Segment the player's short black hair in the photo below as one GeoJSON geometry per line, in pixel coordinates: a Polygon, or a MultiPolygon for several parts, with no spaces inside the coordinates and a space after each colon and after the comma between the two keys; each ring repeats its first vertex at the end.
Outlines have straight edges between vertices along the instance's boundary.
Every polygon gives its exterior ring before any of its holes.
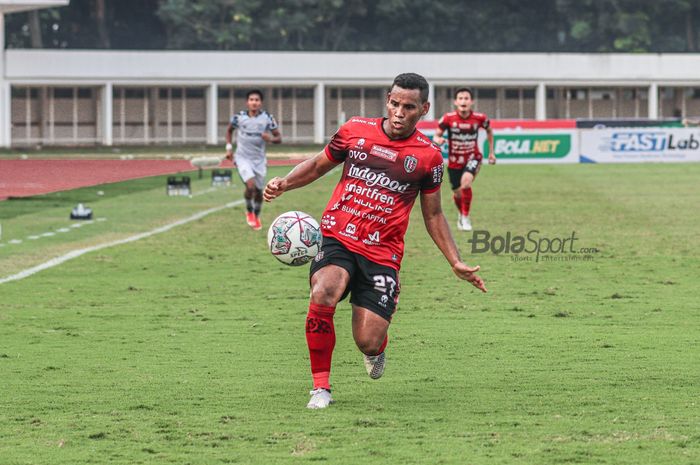
{"type": "Polygon", "coordinates": [[[473,94],[474,96],[472,89],[468,87],[461,87],[454,91],[454,99],[456,99],[459,93],[466,92],[468,92],[470,96],[471,99],[473,99],[473,94]]]}
{"type": "Polygon", "coordinates": [[[246,100],[252,95],[257,94],[260,98],[261,101],[264,101],[264,97],[262,91],[258,89],[251,89],[253,90],[249,90],[246,94],[246,100]]]}
{"type": "Polygon", "coordinates": [[[395,86],[405,89],[417,89],[420,91],[420,95],[422,102],[426,102],[428,100],[429,92],[429,86],[427,80],[422,76],[415,73],[405,73],[397,75],[392,84],[392,88],[395,86]]]}

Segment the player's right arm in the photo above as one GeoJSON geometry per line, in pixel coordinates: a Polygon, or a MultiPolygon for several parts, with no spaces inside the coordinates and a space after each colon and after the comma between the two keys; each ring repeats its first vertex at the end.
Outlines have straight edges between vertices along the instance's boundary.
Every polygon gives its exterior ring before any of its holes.
{"type": "Polygon", "coordinates": [[[269,202],[283,194],[286,191],[302,187],[314,181],[322,176],[335,167],[339,163],[329,160],[325,150],[299,164],[284,177],[275,177],[268,182],[263,193],[263,197],[265,201],[269,202]]]}
{"type": "Polygon", "coordinates": [[[225,140],[226,140],[226,158],[233,161],[233,153],[232,138],[233,132],[238,126],[238,115],[234,115],[231,119],[227,128],[225,140]]]}
{"type": "Polygon", "coordinates": [[[226,144],[225,148],[226,152],[226,159],[233,161],[233,156],[232,135],[235,128],[234,127],[231,123],[228,124],[226,135],[226,144]]]}
{"type": "Polygon", "coordinates": [[[444,124],[445,126],[444,119],[444,115],[440,119],[438,123],[438,127],[433,138],[433,142],[437,145],[439,146],[444,144],[446,140],[443,136],[445,131],[444,124]]]}

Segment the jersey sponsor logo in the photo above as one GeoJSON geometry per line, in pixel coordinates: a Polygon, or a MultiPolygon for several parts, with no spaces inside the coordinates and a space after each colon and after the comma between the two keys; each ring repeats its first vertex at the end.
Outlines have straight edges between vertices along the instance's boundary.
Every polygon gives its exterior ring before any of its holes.
{"type": "Polygon", "coordinates": [[[416,168],[418,164],[418,160],[412,155],[407,155],[404,161],[404,168],[407,173],[412,173],[416,168]]]}
{"type": "Polygon", "coordinates": [[[372,187],[378,185],[386,189],[396,192],[404,193],[410,185],[410,183],[403,184],[390,178],[383,173],[378,173],[372,170],[368,166],[362,167],[353,164],[352,163],[348,172],[348,176],[354,178],[359,179],[364,181],[368,187],[372,187]]]}
{"type": "Polygon", "coordinates": [[[361,147],[365,144],[365,140],[364,138],[360,138],[357,142],[356,146],[361,147]]]}
{"type": "Polygon", "coordinates": [[[382,193],[379,189],[375,188],[363,187],[356,184],[348,184],[345,186],[345,190],[365,197],[372,200],[376,200],[383,203],[390,205],[395,205],[395,199],[393,196],[382,193]]]}
{"type": "Polygon", "coordinates": [[[479,134],[475,132],[471,133],[466,133],[452,132],[450,139],[454,142],[452,143],[459,142],[471,142],[476,140],[479,134]]]}
{"type": "Polygon", "coordinates": [[[426,139],[420,136],[417,136],[417,139],[418,141],[427,145],[432,145],[432,141],[426,139]]]}
{"type": "Polygon", "coordinates": [[[441,184],[443,176],[444,168],[442,163],[440,164],[435,166],[431,169],[432,175],[433,183],[437,184],[441,184]]]}
{"type": "MultiPolygon", "coordinates": [[[[385,225],[387,224],[387,219],[372,213],[364,212],[353,208],[346,205],[341,206],[341,211],[352,215],[356,217],[379,223],[385,225]]],[[[339,234],[343,234],[342,232],[339,234]]]]}
{"type": "Polygon", "coordinates": [[[349,121],[355,123],[367,124],[370,125],[375,126],[377,125],[376,121],[370,121],[357,118],[353,118],[349,121]]]}
{"type": "Polygon", "coordinates": [[[330,215],[324,215],[321,220],[321,224],[322,228],[329,229],[331,229],[336,224],[336,220],[334,216],[330,215]]]}
{"type": "Polygon", "coordinates": [[[352,150],[347,151],[349,152],[349,157],[352,159],[357,159],[363,161],[367,159],[367,153],[362,151],[354,150],[350,149],[352,150]]]}
{"type": "Polygon", "coordinates": [[[355,204],[357,204],[368,209],[383,212],[389,214],[393,212],[393,208],[389,207],[359,198],[355,197],[353,200],[355,204]]]}
{"type": "Polygon", "coordinates": [[[371,246],[379,245],[380,243],[380,231],[376,231],[373,233],[368,234],[367,238],[362,241],[365,244],[371,246]]]}
{"type": "Polygon", "coordinates": [[[356,241],[359,239],[356,235],[356,225],[352,223],[348,223],[344,231],[340,231],[339,234],[354,240],[356,241]]]}
{"type": "Polygon", "coordinates": [[[398,156],[398,152],[378,145],[374,145],[371,147],[370,154],[393,162],[394,162],[398,156]]]}

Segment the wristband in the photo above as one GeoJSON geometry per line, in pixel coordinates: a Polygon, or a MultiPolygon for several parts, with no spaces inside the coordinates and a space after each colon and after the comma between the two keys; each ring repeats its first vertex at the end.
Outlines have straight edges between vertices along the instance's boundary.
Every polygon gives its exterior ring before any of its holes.
{"type": "Polygon", "coordinates": [[[225,147],[226,151],[231,151],[232,149],[232,145],[231,143],[227,143],[225,147]]]}

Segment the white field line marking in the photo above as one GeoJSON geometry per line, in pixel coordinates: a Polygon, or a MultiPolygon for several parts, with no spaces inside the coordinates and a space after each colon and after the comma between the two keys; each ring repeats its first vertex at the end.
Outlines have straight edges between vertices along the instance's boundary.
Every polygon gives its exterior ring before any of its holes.
{"type": "MultiPolygon", "coordinates": [[[[59,228],[54,232],[48,232],[37,234],[27,236],[26,240],[36,240],[42,237],[50,237],[56,235],[56,232],[60,233],[64,233],[69,232],[75,227],[81,227],[86,224],[92,224],[96,221],[98,222],[102,222],[107,220],[107,218],[102,217],[95,220],[91,220],[84,223],[75,225],[71,225],[68,227],[59,228]]],[[[21,243],[21,239],[20,242],[16,242],[8,241],[8,243],[17,244],[21,243]]],[[[4,246],[4,244],[0,244],[0,246],[4,246]]]]}
{"type": "Polygon", "coordinates": [[[211,187],[203,191],[192,194],[191,198],[192,197],[195,197],[206,194],[212,192],[213,192],[219,188],[216,187],[211,187]]]}
{"type": "Polygon", "coordinates": [[[146,232],[137,234],[126,238],[110,242],[72,251],[43,263],[15,274],[0,279],[0,284],[12,281],[20,280],[33,275],[39,272],[61,264],[67,261],[90,252],[101,250],[106,248],[137,241],[172,229],[190,222],[198,220],[213,213],[242,204],[245,200],[238,200],[221,206],[202,211],[189,217],[168,224],[146,232]]]}

